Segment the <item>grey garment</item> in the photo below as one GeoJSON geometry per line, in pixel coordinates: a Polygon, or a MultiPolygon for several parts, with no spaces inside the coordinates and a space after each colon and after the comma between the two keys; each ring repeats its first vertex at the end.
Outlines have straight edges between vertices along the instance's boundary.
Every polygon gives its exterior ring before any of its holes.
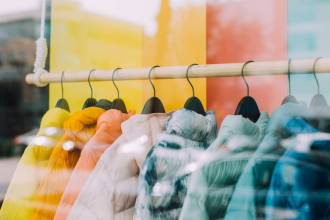
{"type": "Polygon", "coordinates": [[[269,118],[267,113],[262,113],[257,123],[254,123],[240,116],[228,116],[222,124],[217,138],[208,151],[208,160],[204,166],[192,175],[192,179],[189,185],[188,192],[180,218],[182,220],[201,219],[218,219],[223,218],[235,186],[238,179],[248,160],[262,139],[265,133],[269,118]],[[223,150],[227,147],[227,151],[223,150]]]}
{"type": "Polygon", "coordinates": [[[169,220],[174,219],[178,219],[186,193],[190,174],[190,169],[208,147],[214,140],[216,136],[217,127],[214,113],[210,112],[203,116],[191,111],[183,109],[174,113],[167,123],[166,130],[160,137],[157,143],[148,154],[140,174],[139,179],[138,196],[135,207],[135,214],[134,219],[148,220],[149,219],[164,219],[169,220]]]}
{"type": "Polygon", "coordinates": [[[274,167],[284,152],[284,148],[280,147],[280,142],[283,130],[283,126],[287,120],[293,116],[307,112],[307,107],[303,104],[287,103],[277,109],[272,115],[265,137],[256,151],[249,160],[241,176],[240,177],[226,212],[225,220],[240,219],[254,220],[259,218],[264,219],[265,208],[265,204],[267,193],[270,183],[274,167]]]}

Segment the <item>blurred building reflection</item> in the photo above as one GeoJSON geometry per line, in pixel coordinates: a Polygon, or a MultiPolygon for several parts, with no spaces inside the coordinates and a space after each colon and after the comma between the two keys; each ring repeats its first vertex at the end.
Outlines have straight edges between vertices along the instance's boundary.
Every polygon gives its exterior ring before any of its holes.
{"type": "Polygon", "coordinates": [[[41,116],[46,110],[48,106],[48,90],[35,88],[27,85],[24,80],[25,74],[32,71],[35,57],[35,45],[34,41],[38,38],[40,22],[39,19],[40,10],[36,10],[26,11],[22,13],[18,13],[0,16],[0,122],[0,157],[9,157],[19,155],[24,149],[24,145],[17,147],[13,140],[16,137],[32,130],[39,125],[41,116]]]}

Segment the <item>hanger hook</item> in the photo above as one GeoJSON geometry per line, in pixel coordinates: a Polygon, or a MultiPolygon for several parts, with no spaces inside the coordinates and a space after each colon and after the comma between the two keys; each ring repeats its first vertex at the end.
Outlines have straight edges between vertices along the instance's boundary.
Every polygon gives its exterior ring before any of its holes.
{"type": "Polygon", "coordinates": [[[93,88],[91,82],[91,74],[97,70],[93,69],[92,69],[89,74],[88,78],[88,82],[90,89],[91,93],[91,97],[92,99],[94,94],[93,93],[93,88]]]}
{"type": "Polygon", "coordinates": [[[290,57],[288,60],[288,85],[289,95],[290,97],[292,93],[291,92],[291,68],[292,60],[290,57]]]}
{"type": "Polygon", "coordinates": [[[64,99],[64,87],[63,83],[64,79],[64,71],[62,71],[61,80],[61,89],[62,99],[64,99]]]}
{"type": "Polygon", "coordinates": [[[160,67],[159,65],[156,65],[150,68],[148,78],[151,85],[153,89],[153,97],[156,97],[156,90],[154,85],[151,79],[151,75],[153,70],[160,67]]]}
{"type": "Polygon", "coordinates": [[[244,63],[241,70],[241,75],[246,86],[247,90],[247,96],[251,95],[250,94],[250,88],[248,83],[244,75],[244,70],[246,66],[250,63],[255,62],[253,61],[248,61],[244,63]]]}
{"type": "Polygon", "coordinates": [[[317,86],[317,93],[319,96],[320,92],[320,87],[318,79],[316,75],[316,68],[317,62],[321,59],[323,58],[321,57],[317,57],[319,58],[316,58],[313,64],[313,73],[317,86]]]}
{"type": "Polygon", "coordinates": [[[192,89],[193,97],[195,97],[195,90],[193,85],[191,81],[190,82],[189,73],[192,67],[199,65],[197,64],[192,64],[188,66],[186,72],[186,78],[192,89]]]}
{"type": "Polygon", "coordinates": [[[115,77],[116,72],[117,72],[123,68],[117,68],[115,69],[114,70],[112,76],[112,82],[117,92],[118,100],[120,97],[120,92],[118,86],[116,84],[114,79],[115,77]]]}

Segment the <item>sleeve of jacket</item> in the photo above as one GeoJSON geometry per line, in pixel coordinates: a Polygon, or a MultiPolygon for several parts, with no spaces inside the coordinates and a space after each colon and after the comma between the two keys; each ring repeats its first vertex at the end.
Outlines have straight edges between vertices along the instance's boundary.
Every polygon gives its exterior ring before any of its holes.
{"type": "Polygon", "coordinates": [[[34,154],[36,150],[40,150],[38,146],[28,146],[25,151],[16,169],[10,184],[8,188],[7,193],[0,212],[0,219],[27,219],[31,217],[34,208],[32,201],[33,196],[38,185],[42,178],[42,173],[45,172],[47,165],[47,160],[43,163],[34,159],[34,154]],[[19,212],[16,211],[19,210],[19,212]]]}
{"type": "Polygon", "coordinates": [[[255,198],[254,197],[255,193],[254,180],[254,176],[253,161],[250,161],[244,170],[237,184],[234,192],[226,212],[225,219],[226,220],[238,219],[255,220],[256,218],[255,198]]]}
{"type": "Polygon", "coordinates": [[[203,170],[199,170],[199,171],[193,174],[191,178],[191,180],[188,186],[188,191],[184,203],[180,217],[180,220],[205,220],[209,219],[209,217],[206,208],[206,202],[208,189],[208,185],[206,177],[203,172],[203,170]]]}
{"type": "Polygon", "coordinates": [[[14,173],[9,186],[0,211],[0,219],[30,219],[33,213],[33,210],[37,207],[35,203],[33,203],[33,199],[36,195],[36,190],[47,171],[47,165],[51,154],[58,141],[59,141],[63,134],[63,130],[62,129],[64,121],[69,117],[69,113],[64,110],[56,108],[49,110],[43,117],[38,134],[34,137],[32,142],[25,150],[20,160],[14,173]],[[52,132],[47,132],[48,128],[52,128],[52,132]],[[39,143],[37,140],[47,140],[39,143]],[[43,145],[39,144],[43,143],[43,145]]]}
{"type": "Polygon", "coordinates": [[[154,159],[153,154],[154,148],[150,150],[143,165],[143,167],[138,178],[138,194],[136,199],[134,216],[134,220],[143,220],[150,219],[150,212],[148,208],[150,204],[151,198],[151,193],[152,186],[155,181],[155,172],[154,159]]]}
{"type": "Polygon", "coordinates": [[[125,141],[121,135],[116,141],[102,156],[98,162],[94,170],[88,178],[72,208],[68,217],[69,220],[79,220],[102,219],[109,219],[113,216],[114,208],[112,202],[113,191],[113,187],[112,182],[109,176],[109,172],[113,165],[111,162],[116,154],[116,151],[121,144],[125,141]]]}
{"type": "Polygon", "coordinates": [[[288,192],[289,194],[289,189],[286,189],[285,185],[282,178],[281,173],[279,172],[281,168],[282,167],[278,166],[277,167],[274,171],[272,178],[271,184],[269,190],[267,194],[266,203],[266,219],[268,220],[275,219],[280,216],[277,216],[277,211],[275,210],[280,210],[281,208],[280,207],[284,204],[288,205],[285,202],[287,195],[288,192]]]}
{"type": "Polygon", "coordinates": [[[111,191],[108,190],[107,183],[108,178],[106,174],[107,168],[107,162],[106,164],[102,157],[98,163],[96,168],[89,177],[81,191],[70,212],[68,219],[73,220],[80,220],[99,219],[102,217],[109,217],[110,213],[109,208],[110,197],[111,191]]]}
{"type": "Polygon", "coordinates": [[[316,189],[310,191],[308,187],[315,186],[315,181],[317,181],[317,174],[310,172],[310,165],[306,164],[299,164],[299,162],[295,163],[294,158],[287,158],[283,157],[279,163],[277,164],[273,174],[271,184],[268,193],[266,203],[266,220],[279,219],[320,219],[313,215],[313,211],[311,207],[310,198],[313,198],[310,193],[311,191],[316,192],[316,189]]]}

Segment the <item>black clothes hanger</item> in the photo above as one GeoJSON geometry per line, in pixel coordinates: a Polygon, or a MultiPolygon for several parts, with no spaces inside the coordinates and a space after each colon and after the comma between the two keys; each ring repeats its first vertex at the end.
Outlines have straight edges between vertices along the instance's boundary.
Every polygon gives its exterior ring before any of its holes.
{"type": "Polygon", "coordinates": [[[68,102],[64,97],[64,87],[63,82],[64,76],[64,72],[63,70],[61,77],[61,90],[62,98],[57,101],[56,106],[58,108],[64,109],[65,110],[69,112],[70,112],[70,108],[68,102]]]}
{"type": "Polygon", "coordinates": [[[287,103],[298,103],[297,99],[293,96],[291,94],[291,64],[292,60],[290,59],[289,58],[288,65],[288,91],[289,93],[287,97],[286,96],[282,102],[282,106],[283,105],[287,103]]]}
{"type": "Polygon", "coordinates": [[[90,89],[91,93],[91,97],[89,98],[84,102],[83,109],[87,109],[85,108],[96,106],[97,102],[98,101],[94,98],[93,97],[93,90],[90,79],[91,78],[91,74],[96,71],[94,69],[90,71],[88,78],[88,82],[90,89]]]}
{"type": "Polygon", "coordinates": [[[246,85],[247,89],[247,96],[246,96],[242,99],[241,100],[238,105],[235,112],[235,115],[241,115],[246,118],[247,118],[253,122],[257,122],[260,116],[260,113],[259,108],[254,98],[249,95],[250,94],[249,90],[249,86],[245,78],[244,74],[244,70],[246,66],[250,63],[255,62],[253,61],[247,61],[243,66],[241,71],[241,75],[246,85]]]}
{"type": "Polygon", "coordinates": [[[123,68],[117,68],[113,71],[112,80],[113,84],[117,92],[117,100],[116,98],[113,102],[113,104],[112,108],[115,109],[119,110],[123,113],[128,113],[127,110],[125,103],[120,97],[120,93],[118,87],[115,82],[114,77],[115,79],[115,73],[121,69],[123,68]]]}
{"type": "Polygon", "coordinates": [[[318,79],[316,75],[316,66],[317,62],[321,59],[321,57],[317,57],[313,65],[313,73],[317,86],[317,93],[312,99],[310,105],[310,107],[319,107],[317,108],[327,107],[328,105],[328,104],[325,98],[321,93],[320,95],[320,87],[318,79]]]}
{"type": "Polygon", "coordinates": [[[105,110],[109,110],[113,108],[113,102],[112,102],[107,99],[101,99],[96,103],[95,107],[97,107],[101,108],[105,110]]]}
{"type": "Polygon", "coordinates": [[[106,99],[101,99],[96,103],[95,107],[97,107],[101,108],[105,110],[108,110],[112,109],[113,105],[114,104],[110,101],[106,99]]]}
{"type": "Polygon", "coordinates": [[[156,68],[161,67],[159,66],[155,66],[151,68],[149,72],[149,81],[153,89],[153,97],[150,98],[145,104],[143,109],[142,114],[162,113],[165,113],[165,109],[164,106],[161,101],[157,96],[156,98],[156,90],[154,85],[151,79],[151,75],[153,70],[156,68]]]}
{"type": "Polygon", "coordinates": [[[197,64],[190,64],[192,65],[188,66],[186,73],[186,78],[192,89],[193,95],[193,96],[189,98],[186,102],[184,106],[184,108],[195,112],[204,116],[206,115],[206,113],[203,106],[201,101],[195,96],[195,92],[194,87],[189,78],[189,70],[194,66],[199,65],[197,64]]]}

